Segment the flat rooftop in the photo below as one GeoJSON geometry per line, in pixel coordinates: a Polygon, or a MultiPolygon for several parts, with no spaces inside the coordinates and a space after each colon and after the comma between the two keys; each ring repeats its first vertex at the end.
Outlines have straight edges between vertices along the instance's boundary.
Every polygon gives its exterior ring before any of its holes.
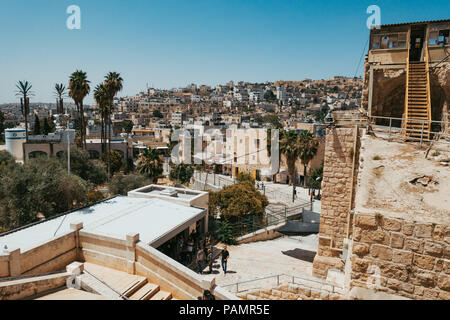
{"type": "Polygon", "coordinates": [[[0,236],[0,248],[14,249],[19,248],[23,251],[33,248],[60,236],[70,231],[70,224],[83,222],[83,230],[92,233],[125,239],[126,235],[130,233],[140,233],[140,240],[156,248],[206,215],[206,210],[182,205],[156,198],[145,199],[122,196],[118,196],[99,203],[73,212],[4,234],[0,236]]]}

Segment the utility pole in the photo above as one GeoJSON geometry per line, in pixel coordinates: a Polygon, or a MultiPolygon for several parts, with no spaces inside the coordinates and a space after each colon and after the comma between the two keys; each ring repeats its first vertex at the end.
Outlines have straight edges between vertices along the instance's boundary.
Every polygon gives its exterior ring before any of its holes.
{"type": "Polygon", "coordinates": [[[67,136],[67,144],[68,152],[67,150],[68,158],[68,173],[70,176],[70,138],[69,133],[70,135],[69,130],[69,125],[67,122],[67,130],[66,128],[67,136]]]}

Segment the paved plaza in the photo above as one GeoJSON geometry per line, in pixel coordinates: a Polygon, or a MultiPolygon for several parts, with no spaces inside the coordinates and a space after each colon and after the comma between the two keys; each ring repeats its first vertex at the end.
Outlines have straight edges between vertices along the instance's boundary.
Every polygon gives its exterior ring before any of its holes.
{"type": "MultiPolygon", "coordinates": [[[[225,275],[222,270],[220,263],[220,257],[216,258],[212,275],[207,274],[208,268],[205,269],[205,277],[215,277],[217,285],[224,286],[240,282],[282,274],[286,274],[290,276],[312,278],[312,261],[317,250],[318,242],[318,235],[311,235],[304,237],[284,237],[268,241],[264,241],[233,246],[227,246],[231,256],[228,261],[228,273],[225,275]],[[301,259],[296,258],[292,256],[299,256],[301,259]]],[[[259,287],[271,288],[277,285],[277,278],[273,277],[269,279],[239,285],[239,291],[259,287]]],[[[234,292],[237,286],[227,286],[226,289],[234,292]]],[[[280,281],[289,280],[289,277],[283,276],[280,281]]]]}

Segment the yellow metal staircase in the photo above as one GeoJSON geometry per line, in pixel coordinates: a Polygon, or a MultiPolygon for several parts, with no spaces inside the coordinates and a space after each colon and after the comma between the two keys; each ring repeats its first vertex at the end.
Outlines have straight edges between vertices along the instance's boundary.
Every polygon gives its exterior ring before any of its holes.
{"type": "Polygon", "coordinates": [[[426,45],[425,50],[425,61],[410,61],[408,57],[407,66],[407,78],[405,102],[405,119],[403,127],[405,136],[413,140],[424,139],[430,139],[431,123],[431,106],[430,87],[429,66],[428,49],[426,45]]]}

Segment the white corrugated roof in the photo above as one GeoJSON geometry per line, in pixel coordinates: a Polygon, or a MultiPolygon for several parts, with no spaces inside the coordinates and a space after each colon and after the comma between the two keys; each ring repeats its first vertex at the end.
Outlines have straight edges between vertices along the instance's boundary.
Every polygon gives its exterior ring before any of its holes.
{"type": "Polygon", "coordinates": [[[188,207],[155,198],[150,199],[134,198],[119,196],[89,207],[75,211],[63,216],[36,224],[0,237],[0,251],[7,245],[8,249],[20,248],[22,252],[33,248],[62,235],[70,231],[70,224],[82,222],[84,226],[83,230],[94,233],[102,234],[124,239],[128,233],[139,233],[141,241],[149,244],[203,213],[203,209],[188,207]]]}

